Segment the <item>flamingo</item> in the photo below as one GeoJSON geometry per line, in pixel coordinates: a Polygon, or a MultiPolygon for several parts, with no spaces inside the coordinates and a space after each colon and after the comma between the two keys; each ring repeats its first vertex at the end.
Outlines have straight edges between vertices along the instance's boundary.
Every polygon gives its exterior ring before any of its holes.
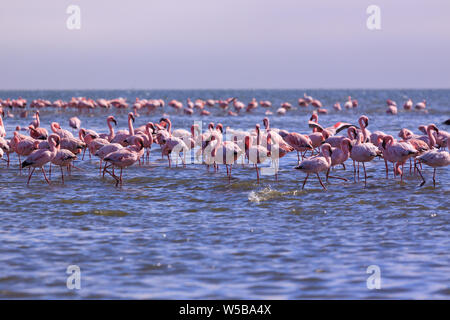
{"type": "Polygon", "coordinates": [[[117,122],[113,115],[109,116],[108,116],[106,120],[108,128],[109,128],[109,133],[103,133],[99,134],[99,137],[103,139],[105,139],[109,141],[113,141],[112,140],[115,136],[114,128],[113,127],[111,123],[115,123],[113,124],[117,126],[117,122]]]}
{"type": "Polygon", "coordinates": [[[401,169],[400,171],[399,165],[403,165],[406,161],[406,160],[412,156],[417,156],[418,152],[410,143],[406,142],[396,142],[392,135],[388,135],[383,137],[382,148],[383,158],[386,160],[395,164],[395,168],[394,173],[400,174],[402,182],[403,180],[403,173],[401,169]]]}
{"type": "Polygon", "coordinates": [[[81,120],[77,117],[71,117],[69,120],[69,126],[74,129],[77,130],[79,130],[81,126],[81,120]]]}
{"type": "Polygon", "coordinates": [[[269,131],[267,134],[267,144],[268,156],[272,161],[275,167],[275,177],[278,181],[278,177],[279,159],[280,159],[290,152],[291,152],[295,149],[288,144],[275,132],[269,131]],[[274,135],[275,139],[272,138],[274,135]]]}
{"type": "Polygon", "coordinates": [[[321,177],[320,179],[319,173],[323,171],[327,171],[331,166],[331,158],[332,150],[330,144],[323,144],[321,147],[321,154],[308,158],[302,161],[299,165],[294,168],[302,171],[307,174],[302,186],[302,190],[303,189],[310,174],[316,174],[320,183],[324,190],[328,190],[327,189],[322,182],[321,177]]]}
{"type": "Polygon", "coordinates": [[[73,134],[69,131],[61,128],[59,124],[56,122],[52,122],[50,127],[51,127],[52,132],[56,133],[58,135],[62,138],[74,138],[73,134]]]}
{"type": "Polygon", "coordinates": [[[54,157],[52,158],[51,163],[55,165],[60,166],[62,183],[64,184],[64,178],[63,167],[67,167],[68,171],[71,164],[77,157],[75,154],[70,151],[66,149],[61,149],[60,144],[60,139],[58,135],[57,138],[55,137],[56,141],[56,145],[57,151],[54,157]]]}
{"type": "Polygon", "coordinates": [[[348,160],[352,147],[351,140],[347,138],[343,138],[340,142],[340,143],[339,147],[333,148],[332,146],[331,151],[331,165],[326,174],[326,181],[328,182],[329,177],[346,181],[348,181],[348,179],[329,175],[330,169],[335,166],[341,164],[345,167],[344,162],[348,160]]]}
{"type": "MultiPolygon", "coordinates": [[[[369,142],[363,142],[364,137],[364,133],[358,132],[356,142],[352,148],[350,154],[351,159],[354,161],[354,170],[355,182],[356,180],[356,169],[355,162],[362,162],[363,167],[364,171],[365,183],[365,187],[367,184],[367,176],[365,166],[365,162],[369,162],[373,160],[377,156],[381,155],[381,151],[373,144],[369,142]]],[[[359,176],[359,166],[358,168],[358,178],[359,176]]],[[[351,127],[348,129],[352,128],[356,129],[355,127],[351,127]]]]}
{"type": "MultiPolygon", "coordinates": [[[[436,183],[435,179],[436,173],[436,169],[439,167],[444,167],[450,165],[450,155],[448,151],[431,149],[431,150],[426,152],[417,158],[419,162],[429,166],[433,168],[433,184],[435,187],[436,183]]],[[[450,150],[450,139],[447,139],[447,149],[450,150]]],[[[424,185],[426,181],[422,176],[423,181],[420,186],[424,185]]]]}
{"type": "Polygon", "coordinates": [[[413,101],[409,98],[404,104],[403,106],[404,110],[411,110],[413,105],[413,101]]]}
{"type": "Polygon", "coordinates": [[[14,135],[14,136],[11,141],[11,145],[13,149],[18,155],[19,163],[19,167],[21,171],[22,167],[21,165],[20,167],[21,160],[21,156],[28,156],[34,151],[37,149],[34,139],[21,135],[16,131],[15,130],[14,135]]]}
{"type": "Polygon", "coordinates": [[[108,154],[104,159],[105,162],[109,162],[115,167],[120,167],[120,176],[118,177],[113,173],[106,170],[116,181],[116,188],[120,182],[121,186],[123,182],[122,175],[123,169],[132,165],[138,161],[140,157],[139,153],[144,149],[143,140],[138,136],[135,140],[135,144],[118,150],[114,152],[108,154]]]}
{"type": "Polygon", "coordinates": [[[415,105],[415,109],[420,110],[424,110],[426,107],[426,100],[421,101],[423,102],[419,102],[415,105]]]}
{"type": "Polygon", "coordinates": [[[50,182],[47,177],[43,168],[44,165],[48,163],[56,156],[57,152],[57,146],[59,143],[59,136],[55,134],[51,134],[49,140],[50,150],[44,149],[40,149],[33,152],[21,163],[21,169],[29,166],[33,168],[30,173],[28,178],[27,185],[28,185],[33,174],[36,168],[40,168],[47,183],[50,184],[50,182]]]}
{"type": "Polygon", "coordinates": [[[250,162],[254,164],[257,176],[257,182],[258,184],[260,180],[259,175],[258,164],[264,163],[266,161],[268,154],[268,150],[264,147],[262,145],[256,144],[258,145],[253,145],[253,140],[252,136],[248,135],[244,137],[245,145],[245,151],[246,155],[250,162]]]}
{"type": "Polygon", "coordinates": [[[126,142],[125,141],[129,136],[134,135],[134,132],[133,123],[135,120],[134,116],[132,112],[128,112],[128,130],[118,130],[114,137],[110,142],[113,143],[118,143],[124,146],[126,146],[126,142]]]}
{"type": "Polygon", "coordinates": [[[352,96],[348,96],[348,100],[349,101],[345,102],[344,106],[346,109],[350,109],[353,108],[353,103],[351,97],[352,96]]]}

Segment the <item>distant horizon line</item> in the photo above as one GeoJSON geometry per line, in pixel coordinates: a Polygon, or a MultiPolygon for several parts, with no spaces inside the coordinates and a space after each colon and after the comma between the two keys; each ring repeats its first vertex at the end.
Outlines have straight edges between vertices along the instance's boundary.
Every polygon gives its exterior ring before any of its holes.
{"type": "Polygon", "coordinates": [[[215,90],[226,91],[233,90],[240,91],[273,90],[287,90],[291,91],[298,90],[450,90],[450,87],[422,87],[400,88],[365,88],[361,87],[353,88],[322,88],[316,87],[318,88],[102,88],[86,89],[76,88],[66,89],[51,89],[47,88],[43,89],[26,89],[22,88],[8,89],[1,89],[0,87],[0,92],[11,91],[195,91],[208,91],[215,90]]]}

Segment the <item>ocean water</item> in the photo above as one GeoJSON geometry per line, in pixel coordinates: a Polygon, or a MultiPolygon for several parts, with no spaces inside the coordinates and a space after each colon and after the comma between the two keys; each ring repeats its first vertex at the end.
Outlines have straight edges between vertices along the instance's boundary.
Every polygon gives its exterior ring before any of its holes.
{"type": "MultiPolygon", "coordinates": [[[[27,188],[27,169],[20,175],[15,154],[9,168],[0,161],[0,299],[30,299],[218,299],[319,299],[450,299],[449,168],[438,169],[436,188],[432,183],[432,169],[424,166],[425,186],[419,187],[420,180],[405,167],[404,184],[391,176],[386,180],[383,159],[378,159],[367,165],[368,183],[353,180],[352,163],[348,161],[346,170],[338,169],[333,173],[351,181],[330,180],[326,193],[312,175],[303,191],[300,187],[305,175],[293,169],[298,155],[294,152],[281,159],[278,182],[271,176],[262,176],[261,183],[257,185],[255,171],[251,166],[235,166],[230,184],[224,166],[216,173],[199,164],[169,168],[166,159],[161,159],[159,147],[153,146],[150,163],[125,169],[123,187],[117,189],[111,177],[102,178],[98,172],[98,161],[87,157],[74,163],[82,170],[75,170],[61,183],[59,170],[52,170],[52,184],[48,186],[37,171],[27,188]],[[81,289],[67,289],[67,267],[77,265],[81,271],[81,289]],[[379,266],[381,289],[368,289],[368,266],[379,266]]],[[[296,102],[305,92],[321,100],[330,113],[319,117],[319,122],[327,127],[338,121],[356,123],[361,113],[370,117],[369,131],[381,130],[396,136],[401,128],[406,127],[418,133],[418,125],[434,123],[440,128],[448,130],[442,122],[450,117],[450,90],[161,90],[157,91],[0,91],[0,98],[55,99],[67,100],[74,96],[104,98],[126,97],[131,102],[137,97],[187,100],[236,97],[246,103],[252,98],[273,101],[271,126],[301,133],[310,133],[307,123],[313,107],[299,108],[296,102]],[[427,98],[428,113],[403,111],[402,105],[408,96],[416,102],[427,98]],[[359,108],[337,112],[331,106],[338,100],[343,105],[348,94],[359,100],[359,108]],[[385,113],[387,97],[397,101],[400,113],[394,117],[385,113]],[[276,110],[283,101],[291,102],[295,109],[282,116],[276,115],[276,110]]],[[[234,128],[253,129],[256,123],[262,124],[265,107],[233,118],[217,107],[209,108],[211,116],[186,116],[167,106],[148,115],[143,110],[135,123],[136,127],[150,121],[157,122],[163,113],[169,114],[174,128],[189,128],[193,121],[203,121],[204,129],[210,121],[234,128]]],[[[117,129],[127,128],[126,110],[96,110],[82,113],[69,109],[62,111],[50,108],[41,110],[41,125],[49,129],[50,122],[57,121],[68,129],[68,118],[77,115],[84,127],[107,133],[105,118],[112,113],[118,121],[117,129]]],[[[15,118],[5,119],[8,139],[17,125],[26,126],[31,120],[32,113],[24,120],[15,109],[15,118]]]]}

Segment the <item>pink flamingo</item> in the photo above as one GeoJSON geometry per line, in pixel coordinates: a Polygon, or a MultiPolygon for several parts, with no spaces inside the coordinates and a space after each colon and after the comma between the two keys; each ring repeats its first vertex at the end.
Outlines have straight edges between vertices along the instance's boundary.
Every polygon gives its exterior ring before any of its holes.
{"type": "MultiPolygon", "coordinates": [[[[256,144],[258,145],[253,145],[253,140],[252,136],[248,135],[244,138],[245,147],[245,151],[246,155],[250,162],[254,164],[257,176],[257,184],[260,181],[259,174],[258,164],[264,163],[266,161],[268,154],[268,150],[264,147],[262,145],[256,144]]],[[[259,138],[259,133],[258,136],[259,138]]]]}
{"type": "Polygon", "coordinates": [[[23,168],[20,166],[21,160],[21,156],[29,156],[33,151],[37,149],[37,147],[34,139],[25,136],[25,138],[16,131],[15,130],[14,135],[14,136],[11,140],[11,145],[13,148],[13,150],[18,154],[19,164],[20,171],[23,168]]]}
{"type": "Polygon", "coordinates": [[[74,138],[73,134],[69,131],[61,128],[59,124],[56,122],[52,122],[50,127],[51,127],[52,132],[53,132],[58,135],[62,138],[74,138]]]}
{"type": "Polygon", "coordinates": [[[348,181],[348,179],[329,175],[330,169],[335,166],[341,164],[345,167],[344,163],[348,160],[352,147],[351,140],[347,138],[345,138],[341,140],[340,145],[339,147],[333,148],[331,150],[331,165],[326,174],[326,181],[328,182],[329,177],[346,181],[348,181]]]}
{"type": "Polygon", "coordinates": [[[26,160],[21,163],[21,168],[25,168],[25,167],[29,166],[33,168],[30,173],[28,178],[27,185],[28,185],[33,174],[36,168],[40,168],[47,183],[50,184],[50,182],[47,178],[43,166],[48,163],[54,158],[57,153],[57,147],[59,139],[58,135],[52,134],[49,139],[50,150],[44,149],[40,149],[35,151],[28,156],[26,160]]]}
{"type": "Polygon", "coordinates": [[[409,98],[404,104],[403,106],[404,110],[411,110],[413,105],[413,101],[409,98]]]}
{"type": "Polygon", "coordinates": [[[420,110],[424,110],[426,107],[426,100],[423,100],[423,101],[416,104],[415,109],[420,110]]]}
{"type": "Polygon", "coordinates": [[[344,106],[346,109],[350,109],[353,108],[353,103],[351,97],[352,96],[348,96],[348,100],[349,101],[345,102],[344,106]]]}
{"type": "MultiPolygon", "coordinates": [[[[55,137],[56,141],[56,145],[57,151],[54,157],[52,158],[50,166],[53,164],[59,166],[60,166],[62,183],[64,184],[64,178],[63,167],[67,167],[68,172],[69,171],[69,167],[74,160],[77,159],[76,155],[70,151],[66,149],[61,149],[60,144],[60,139],[58,135],[57,137],[55,137]]],[[[50,173],[51,175],[51,170],[50,173]]]]}
{"type": "Polygon", "coordinates": [[[324,190],[328,190],[327,189],[322,182],[321,177],[320,179],[319,173],[323,171],[327,171],[331,166],[331,158],[332,150],[330,144],[323,144],[321,147],[321,154],[308,158],[302,161],[299,165],[294,168],[302,171],[307,174],[302,186],[302,190],[303,189],[310,174],[316,174],[320,183],[324,190]]]}
{"type": "Polygon", "coordinates": [[[407,160],[409,158],[418,154],[418,152],[410,143],[406,142],[396,142],[392,135],[388,135],[383,137],[382,150],[384,159],[397,165],[395,167],[394,173],[400,174],[402,182],[403,180],[403,173],[399,166],[404,164],[407,160]]]}
{"type": "MultiPolygon", "coordinates": [[[[364,171],[365,183],[365,187],[367,184],[367,176],[365,166],[365,162],[369,162],[373,160],[377,156],[381,155],[381,151],[373,144],[369,142],[365,142],[364,135],[364,129],[363,133],[359,132],[357,134],[356,144],[352,147],[350,154],[351,159],[354,161],[354,170],[355,182],[356,180],[356,169],[355,162],[361,162],[363,166],[364,171]]],[[[358,178],[359,176],[359,166],[358,168],[358,178]]],[[[351,127],[349,128],[355,128],[351,127]]],[[[354,130],[357,128],[353,129],[354,130]]]]}
{"type": "Polygon", "coordinates": [[[393,115],[397,115],[398,113],[397,107],[393,105],[389,105],[387,110],[386,111],[387,114],[393,115]]]}
{"type": "Polygon", "coordinates": [[[267,144],[268,156],[272,161],[275,167],[275,177],[278,181],[278,176],[279,160],[290,152],[291,152],[295,149],[288,144],[275,132],[269,131],[267,134],[267,144]],[[274,135],[275,139],[272,138],[274,135]]]}
{"type": "Polygon", "coordinates": [[[69,126],[74,129],[77,130],[79,130],[81,126],[81,120],[77,117],[71,117],[69,120],[69,126]]]}
{"type": "Polygon", "coordinates": [[[126,142],[125,141],[129,136],[134,135],[134,132],[133,123],[135,120],[134,116],[132,112],[128,113],[128,130],[119,130],[114,137],[110,142],[113,143],[118,143],[122,145],[122,146],[126,146],[126,142]]]}
{"type": "Polygon", "coordinates": [[[114,116],[108,116],[106,120],[108,128],[109,128],[109,133],[103,133],[99,134],[99,137],[103,139],[105,139],[109,141],[113,141],[112,140],[115,136],[114,128],[113,127],[111,123],[115,123],[113,124],[117,126],[117,122],[114,116]]]}
{"type": "Polygon", "coordinates": [[[107,155],[103,160],[110,163],[115,167],[120,167],[120,175],[118,178],[115,174],[105,170],[107,172],[116,180],[116,188],[120,182],[121,186],[123,182],[122,175],[123,169],[132,165],[138,161],[140,157],[140,152],[142,152],[144,148],[142,138],[135,138],[135,145],[129,146],[125,148],[120,149],[107,155]]]}
{"type": "MultiPolygon", "coordinates": [[[[423,163],[433,168],[433,184],[435,187],[436,181],[435,182],[436,171],[437,167],[444,167],[450,165],[450,155],[448,151],[431,149],[431,150],[426,152],[417,158],[420,163],[423,163]]],[[[447,139],[447,149],[450,150],[450,139],[447,139]]],[[[423,186],[426,181],[421,174],[423,181],[420,186],[423,186]]]]}
{"type": "Polygon", "coordinates": [[[43,140],[47,140],[48,136],[48,133],[46,129],[41,127],[36,128],[31,125],[28,127],[30,131],[30,137],[32,137],[34,139],[43,140]]]}

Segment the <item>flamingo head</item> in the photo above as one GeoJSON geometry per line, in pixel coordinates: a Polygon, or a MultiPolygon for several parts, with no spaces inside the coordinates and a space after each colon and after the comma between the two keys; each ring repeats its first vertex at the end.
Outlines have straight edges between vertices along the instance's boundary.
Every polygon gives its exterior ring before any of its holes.
{"type": "Polygon", "coordinates": [[[321,148],[322,153],[327,154],[330,156],[332,155],[332,148],[330,144],[328,143],[326,143],[322,145],[321,148]]]}
{"type": "Polygon", "coordinates": [[[439,132],[439,130],[435,124],[431,124],[427,126],[427,132],[433,130],[438,134],[439,132]]]}
{"type": "Polygon", "coordinates": [[[132,120],[134,124],[135,121],[135,118],[133,113],[131,111],[128,115],[128,118],[132,120]]]}
{"type": "Polygon", "coordinates": [[[108,122],[113,122],[117,127],[117,122],[115,118],[113,117],[115,116],[109,116],[107,119],[108,122]]]}
{"type": "Polygon", "coordinates": [[[266,129],[269,127],[269,119],[270,118],[266,117],[263,119],[263,123],[266,129]]]}
{"type": "Polygon", "coordinates": [[[369,123],[369,118],[367,116],[363,115],[362,115],[359,120],[361,125],[362,121],[364,123],[364,127],[368,127],[369,123]]]}

